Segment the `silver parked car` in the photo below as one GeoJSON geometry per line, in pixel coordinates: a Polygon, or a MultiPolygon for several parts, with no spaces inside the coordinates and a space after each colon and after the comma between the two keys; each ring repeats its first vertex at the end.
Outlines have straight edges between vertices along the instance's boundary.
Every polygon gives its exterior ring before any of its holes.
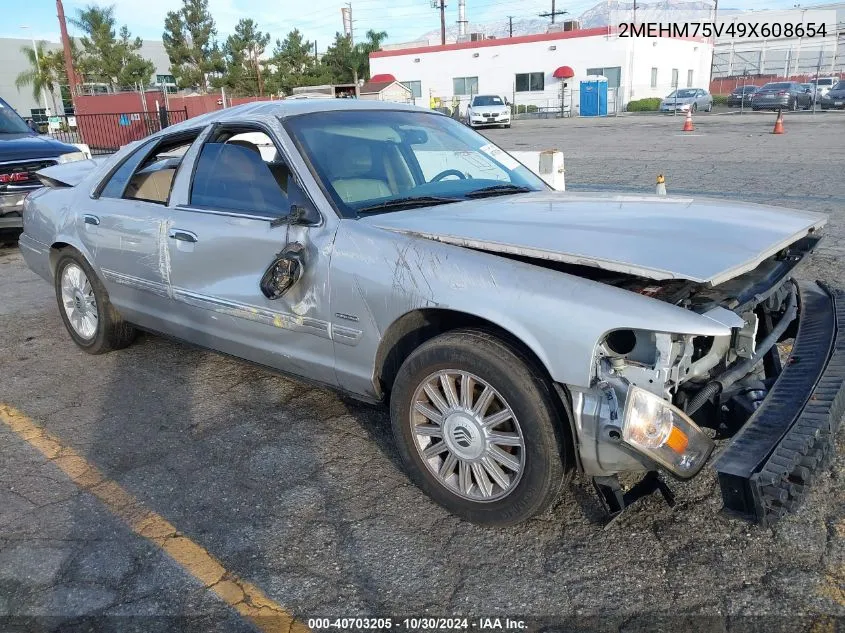
{"type": "Polygon", "coordinates": [[[688,198],[554,192],[507,153],[452,118],[409,106],[367,101],[305,100],[242,105],[191,119],[124,148],[104,162],[82,161],[39,171],[44,187],[27,198],[21,248],[29,267],[54,285],[59,311],[73,342],[94,355],[128,346],[138,329],[160,332],[369,400],[389,402],[395,441],[411,478],[436,501],[462,517],[483,524],[510,524],[540,513],[556,499],[567,473],[576,470],[592,480],[610,512],[619,512],[641,494],[659,490],[671,501],[665,477],[686,479],[699,474],[711,458],[717,438],[726,438],[715,461],[726,508],[765,523],[792,507],[805,493],[813,473],[829,455],[843,404],[845,337],[843,296],[823,285],[794,282],[793,272],[819,240],[825,216],[797,210],[688,198]],[[793,362],[781,366],[777,342],[793,338],[793,362]],[[617,474],[645,473],[638,486],[623,492],[617,474]]]}
{"type": "Polygon", "coordinates": [[[662,112],[672,112],[677,111],[681,112],[712,111],[713,103],[712,95],[705,89],[687,88],[675,90],[662,100],[659,109],[662,112]]]}

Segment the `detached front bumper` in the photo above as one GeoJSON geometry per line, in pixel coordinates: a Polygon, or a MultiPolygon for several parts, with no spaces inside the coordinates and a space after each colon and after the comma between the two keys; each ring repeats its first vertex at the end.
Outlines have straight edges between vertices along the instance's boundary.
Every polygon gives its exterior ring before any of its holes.
{"type": "Polygon", "coordinates": [[[799,288],[799,325],[790,357],[762,404],[713,463],[718,473],[725,509],[766,526],[795,507],[805,496],[818,471],[826,465],[834,449],[834,438],[845,410],[845,293],[827,288],[817,283],[800,283],[799,288]]]}

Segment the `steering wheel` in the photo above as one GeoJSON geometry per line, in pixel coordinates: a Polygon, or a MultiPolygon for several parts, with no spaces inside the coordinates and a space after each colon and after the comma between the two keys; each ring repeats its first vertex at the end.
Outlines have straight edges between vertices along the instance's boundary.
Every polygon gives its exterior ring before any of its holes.
{"type": "Polygon", "coordinates": [[[432,178],[429,182],[438,182],[445,178],[449,176],[455,176],[462,180],[466,179],[466,175],[456,169],[448,169],[439,173],[432,178]]]}

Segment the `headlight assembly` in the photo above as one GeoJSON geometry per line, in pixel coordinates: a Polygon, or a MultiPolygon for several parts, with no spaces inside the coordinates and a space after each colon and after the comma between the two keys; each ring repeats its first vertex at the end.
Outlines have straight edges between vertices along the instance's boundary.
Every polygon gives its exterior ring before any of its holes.
{"type": "Polygon", "coordinates": [[[64,154],[58,156],[57,161],[58,164],[63,164],[87,159],[86,153],[80,151],[64,154]]]}
{"type": "Polygon", "coordinates": [[[658,396],[639,387],[631,386],[628,392],[623,420],[622,431],[623,440],[634,449],[654,460],[679,477],[684,479],[692,477],[700,471],[715,446],[713,441],[688,417],[680,410],[658,396]]]}

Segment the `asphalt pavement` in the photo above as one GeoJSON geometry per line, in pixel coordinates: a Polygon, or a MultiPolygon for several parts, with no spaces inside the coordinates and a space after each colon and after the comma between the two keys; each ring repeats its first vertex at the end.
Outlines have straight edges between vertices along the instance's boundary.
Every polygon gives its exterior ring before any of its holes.
{"type": "MultiPolygon", "coordinates": [[[[156,336],[143,334],[131,348],[95,358],[74,347],[60,320],[52,287],[27,270],[16,248],[0,249],[0,380],[0,452],[0,629],[87,630],[102,623],[116,630],[246,631],[295,629],[318,617],[464,615],[481,629],[481,617],[526,618],[532,629],[651,631],[658,616],[665,629],[832,631],[845,626],[845,462],[841,433],[835,463],[820,476],[803,508],[767,529],[724,516],[715,475],[709,470],[688,483],[672,483],[679,503],[671,509],[657,496],[644,499],[608,526],[588,482],[576,476],[554,509],[536,520],[508,529],[483,529],[453,518],[407,481],[394,448],[386,412],[233,360],[156,336]],[[263,602],[286,616],[271,626],[249,615],[263,602]],[[157,535],[147,521],[170,527],[167,536],[157,535]]],[[[510,129],[483,132],[506,149],[562,149],[565,154],[568,189],[653,191],[656,174],[664,173],[669,194],[728,197],[830,213],[829,236],[801,275],[845,285],[842,238],[845,233],[845,115],[786,115],[786,135],[771,135],[774,115],[699,115],[694,133],[681,133],[681,116],[519,121],[510,129]]]]}

